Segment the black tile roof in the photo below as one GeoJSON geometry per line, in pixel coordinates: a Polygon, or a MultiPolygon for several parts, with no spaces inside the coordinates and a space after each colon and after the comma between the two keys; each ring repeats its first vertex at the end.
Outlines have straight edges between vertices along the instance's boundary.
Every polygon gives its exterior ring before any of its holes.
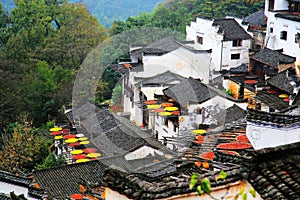
{"type": "Polygon", "coordinates": [[[240,64],[242,65],[232,68],[230,68],[229,72],[233,73],[234,74],[244,74],[248,73],[248,65],[246,64],[240,64]]]}
{"type": "Polygon", "coordinates": [[[258,100],[260,102],[265,104],[271,108],[275,109],[276,110],[281,111],[287,109],[289,107],[289,103],[285,101],[281,98],[278,97],[278,94],[270,94],[265,91],[261,90],[262,91],[258,91],[255,96],[254,99],[258,100]]]}
{"type": "MultiPolygon", "coordinates": [[[[33,178],[31,177],[24,176],[20,175],[16,175],[9,172],[0,170],[0,181],[3,182],[9,183],[15,185],[24,187],[28,188],[28,195],[39,199],[40,198],[41,198],[46,195],[45,194],[43,189],[41,189],[33,187],[32,182],[33,184],[33,178]]],[[[7,197],[2,195],[2,198],[0,194],[0,199],[3,198],[9,198],[7,197]]]]}
{"type": "Polygon", "coordinates": [[[79,187],[79,183],[83,181],[87,181],[96,185],[100,185],[106,166],[99,161],[95,160],[96,161],[90,161],[85,163],[73,164],[43,170],[35,171],[33,172],[34,178],[41,188],[45,189],[48,195],[48,199],[66,199],[69,195],[80,192],[79,187]]]}
{"type": "Polygon", "coordinates": [[[150,134],[146,133],[142,130],[134,125],[131,121],[123,117],[116,115],[111,114],[109,111],[103,109],[99,109],[97,113],[90,116],[80,123],[84,127],[86,136],[90,138],[90,140],[95,147],[101,152],[103,156],[111,156],[122,155],[126,153],[134,150],[145,145],[151,146],[156,149],[160,149],[164,150],[166,148],[161,143],[152,138],[150,134]]]}
{"type": "Polygon", "coordinates": [[[251,26],[265,26],[267,25],[266,16],[264,14],[264,9],[262,9],[248,16],[243,19],[242,24],[247,24],[251,26]]]}
{"type": "Polygon", "coordinates": [[[177,102],[182,106],[186,106],[191,102],[197,103],[201,103],[206,101],[216,96],[216,93],[212,90],[210,89],[204,84],[199,81],[192,78],[189,78],[174,86],[173,86],[164,90],[164,94],[175,100],[177,102]]]}
{"type": "Polygon", "coordinates": [[[0,194],[0,200],[11,200],[11,199],[8,195],[1,193],[0,194]]]}
{"type": "Polygon", "coordinates": [[[300,15],[298,12],[297,14],[293,13],[277,13],[279,14],[275,14],[275,17],[286,19],[298,22],[300,22],[300,15]]]}
{"type": "Polygon", "coordinates": [[[274,125],[281,127],[282,126],[299,126],[300,124],[300,115],[291,115],[279,113],[271,113],[263,111],[257,110],[252,109],[248,108],[247,121],[259,123],[274,125]]]}
{"type": "Polygon", "coordinates": [[[231,123],[235,121],[240,121],[238,120],[244,121],[246,119],[247,111],[244,110],[235,104],[234,105],[230,107],[225,110],[225,123],[228,124],[226,123],[231,123]]]}
{"type": "Polygon", "coordinates": [[[166,72],[161,73],[157,75],[150,77],[134,77],[134,80],[137,82],[139,82],[135,84],[139,86],[141,85],[145,86],[149,85],[153,85],[170,84],[177,84],[177,83],[182,81],[186,79],[185,78],[177,74],[170,71],[166,71],[166,72]]]}
{"type": "Polygon", "coordinates": [[[136,50],[131,51],[131,54],[141,59],[143,54],[146,55],[162,55],[175,50],[181,47],[182,47],[186,49],[195,53],[211,53],[211,50],[197,50],[185,44],[187,43],[185,42],[182,43],[172,38],[168,37],[165,38],[161,39],[144,47],[136,50]]]}
{"type": "Polygon", "coordinates": [[[263,63],[268,66],[278,69],[278,66],[283,63],[286,64],[294,63],[296,60],[296,58],[294,57],[289,56],[275,50],[267,49],[269,48],[266,48],[262,49],[258,52],[251,55],[250,58],[262,63],[263,63]]]}
{"type": "Polygon", "coordinates": [[[6,182],[21,186],[29,187],[29,186],[32,182],[32,178],[20,176],[18,176],[8,172],[0,170],[0,181],[6,182]]]}
{"type": "Polygon", "coordinates": [[[274,148],[264,149],[254,152],[254,156],[248,161],[250,167],[247,171],[248,176],[246,176],[250,183],[261,196],[264,199],[300,199],[300,142],[297,143],[281,146],[274,148]]]}
{"type": "Polygon", "coordinates": [[[177,165],[170,163],[169,168],[164,168],[160,171],[166,170],[170,173],[156,174],[156,177],[150,177],[146,174],[134,173],[126,173],[118,170],[112,169],[107,170],[105,173],[104,179],[108,187],[119,192],[120,193],[127,196],[128,198],[137,199],[156,199],[165,198],[176,195],[185,194],[193,192],[189,187],[189,177],[194,173],[200,173],[202,178],[209,178],[213,187],[229,183],[234,182],[241,179],[237,172],[240,170],[237,167],[229,168],[225,170],[227,174],[227,178],[223,181],[216,182],[214,178],[218,171],[215,172],[213,171],[206,173],[200,168],[195,166],[193,162],[184,162],[183,164],[177,165]]]}
{"type": "Polygon", "coordinates": [[[290,83],[286,74],[286,71],[284,71],[272,77],[265,81],[269,84],[283,91],[288,93],[289,94],[293,94],[293,87],[290,83]]]}
{"type": "Polygon", "coordinates": [[[247,40],[252,39],[252,37],[235,21],[237,20],[230,18],[232,19],[218,19],[214,20],[213,24],[211,25],[215,26],[219,26],[219,27],[218,33],[224,33],[224,37],[223,40],[228,41],[230,41],[238,39],[247,40]]]}

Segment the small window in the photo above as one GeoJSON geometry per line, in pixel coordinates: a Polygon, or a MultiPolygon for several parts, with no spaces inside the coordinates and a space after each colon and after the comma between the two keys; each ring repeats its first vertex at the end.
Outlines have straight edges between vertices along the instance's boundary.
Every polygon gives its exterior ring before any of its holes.
{"type": "Polygon", "coordinates": [[[270,11],[274,10],[274,0],[269,0],[268,10],[270,11]]]}
{"type": "Polygon", "coordinates": [[[203,37],[197,36],[197,42],[202,45],[203,43],[203,37]]]}
{"type": "Polygon", "coordinates": [[[285,40],[287,40],[287,31],[284,31],[280,32],[280,39],[285,40]]]}
{"type": "Polygon", "coordinates": [[[296,33],[295,36],[295,43],[300,43],[300,33],[296,33]]]}
{"type": "Polygon", "coordinates": [[[235,47],[242,46],[242,40],[238,39],[239,40],[233,40],[232,46],[235,47]]]}
{"type": "Polygon", "coordinates": [[[273,33],[273,27],[270,27],[270,33],[273,33]]]}
{"type": "Polygon", "coordinates": [[[231,60],[236,60],[240,59],[240,54],[231,54],[231,60]]]}

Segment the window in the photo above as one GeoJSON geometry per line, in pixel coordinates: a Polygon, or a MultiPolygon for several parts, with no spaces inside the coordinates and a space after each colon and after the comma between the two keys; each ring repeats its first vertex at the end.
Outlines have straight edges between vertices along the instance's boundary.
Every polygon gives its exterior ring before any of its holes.
{"type": "Polygon", "coordinates": [[[232,46],[235,47],[242,46],[242,40],[240,39],[236,39],[238,40],[233,40],[232,46]]]}
{"type": "Polygon", "coordinates": [[[274,0],[269,0],[269,4],[268,8],[269,12],[270,10],[274,10],[274,0]]]}
{"type": "Polygon", "coordinates": [[[273,27],[270,27],[270,33],[273,33],[273,27]]]}
{"type": "Polygon", "coordinates": [[[203,37],[197,36],[197,41],[199,44],[203,44],[203,37]]]}
{"type": "Polygon", "coordinates": [[[287,40],[287,31],[281,31],[280,34],[280,39],[285,40],[287,40]]]}
{"type": "Polygon", "coordinates": [[[231,60],[236,60],[240,59],[240,54],[231,54],[231,60]]]}
{"type": "Polygon", "coordinates": [[[295,43],[299,43],[300,45],[300,33],[296,33],[295,36],[295,43]]]}

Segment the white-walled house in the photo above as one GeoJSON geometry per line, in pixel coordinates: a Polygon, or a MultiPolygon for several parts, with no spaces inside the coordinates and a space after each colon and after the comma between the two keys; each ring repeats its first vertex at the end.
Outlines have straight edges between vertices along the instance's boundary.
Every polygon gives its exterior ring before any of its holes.
{"type": "Polygon", "coordinates": [[[283,53],[291,56],[296,57],[296,66],[300,67],[300,2],[297,0],[290,0],[292,1],[284,0],[265,0],[265,14],[268,18],[267,23],[266,47],[276,50],[279,49],[283,49],[283,53]]]}
{"type": "Polygon", "coordinates": [[[187,39],[192,40],[196,42],[195,48],[204,49],[212,49],[212,70],[217,71],[228,70],[232,67],[236,67],[242,64],[247,63],[249,58],[248,52],[249,48],[250,50],[252,37],[244,30],[235,19],[231,18],[221,19],[217,19],[213,20],[205,18],[197,17],[196,21],[192,21],[186,28],[187,39]]]}
{"type": "Polygon", "coordinates": [[[191,77],[203,80],[207,84],[211,78],[212,67],[211,64],[211,49],[196,49],[191,46],[188,41],[184,42],[180,42],[175,40],[171,38],[164,38],[146,46],[139,49],[135,49],[131,51],[131,59],[136,61],[139,60],[143,63],[143,72],[138,76],[150,77],[168,71],[170,71],[186,78],[191,77]]]}

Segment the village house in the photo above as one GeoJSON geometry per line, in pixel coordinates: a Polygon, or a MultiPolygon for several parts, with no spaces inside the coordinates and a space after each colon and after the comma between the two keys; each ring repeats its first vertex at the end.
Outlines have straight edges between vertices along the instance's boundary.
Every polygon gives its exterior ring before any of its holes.
{"type": "Polygon", "coordinates": [[[278,50],[282,49],[284,54],[292,56],[296,58],[296,66],[299,71],[300,64],[300,24],[299,26],[300,18],[300,10],[299,1],[295,0],[287,1],[289,0],[265,0],[265,14],[267,18],[267,26],[266,43],[265,41],[266,47],[274,50],[278,50]]]}
{"type": "Polygon", "coordinates": [[[211,57],[212,61],[211,70],[215,72],[224,70],[228,70],[232,67],[236,67],[242,64],[248,63],[249,59],[249,49],[251,48],[251,44],[252,38],[244,29],[234,18],[218,19],[209,19],[198,16],[196,20],[191,22],[191,24],[186,27],[187,40],[192,40],[196,43],[195,48],[204,49],[212,49],[211,57]]]}
{"type": "Polygon", "coordinates": [[[200,79],[207,84],[211,78],[212,65],[211,60],[211,48],[204,49],[197,49],[193,47],[194,42],[186,41],[181,42],[169,37],[167,38],[163,38],[153,43],[140,48],[135,48],[130,51],[132,62],[139,62],[143,63],[143,71],[139,71],[139,73],[132,76],[147,77],[151,77],[162,73],[168,71],[175,73],[186,78],[191,77],[200,79]]]}
{"type": "Polygon", "coordinates": [[[267,19],[264,13],[264,9],[262,9],[244,18],[241,23],[243,25],[247,25],[247,31],[253,38],[251,49],[255,51],[264,48],[265,44],[265,40],[267,27],[267,19]]]}
{"type": "Polygon", "coordinates": [[[274,50],[264,48],[250,56],[250,61],[247,67],[241,66],[237,68],[229,70],[229,73],[224,75],[224,79],[223,86],[231,91],[235,98],[243,98],[248,100],[249,107],[268,111],[280,111],[285,109],[292,105],[294,105],[296,101],[294,101],[299,89],[299,80],[296,75],[295,70],[295,58],[274,50]]]}

